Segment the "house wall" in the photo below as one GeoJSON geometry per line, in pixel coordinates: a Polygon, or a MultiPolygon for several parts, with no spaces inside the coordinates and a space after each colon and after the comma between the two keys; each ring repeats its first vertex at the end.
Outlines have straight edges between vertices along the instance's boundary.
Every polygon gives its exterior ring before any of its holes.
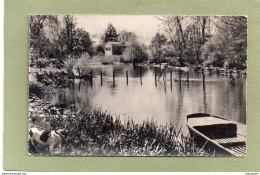
{"type": "Polygon", "coordinates": [[[105,56],[111,56],[112,54],[112,45],[108,44],[105,46],[105,56]]]}

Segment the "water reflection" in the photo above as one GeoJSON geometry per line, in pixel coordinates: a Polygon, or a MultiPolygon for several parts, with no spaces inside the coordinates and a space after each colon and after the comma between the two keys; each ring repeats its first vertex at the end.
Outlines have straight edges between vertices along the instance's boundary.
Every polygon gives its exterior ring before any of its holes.
{"type": "Polygon", "coordinates": [[[157,123],[166,124],[170,122],[177,122],[180,126],[185,124],[187,115],[193,113],[204,112],[238,121],[244,123],[246,122],[246,80],[243,78],[236,78],[236,84],[234,85],[230,82],[230,78],[221,75],[205,73],[205,84],[203,84],[203,75],[190,72],[188,76],[186,72],[181,72],[173,68],[167,70],[164,79],[162,76],[159,82],[154,80],[160,76],[160,70],[155,68],[139,67],[134,68],[130,65],[110,65],[102,69],[102,87],[99,72],[95,77],[91,88],[91,81],[80,81],[78,80],[73,83],[61,93],[50,93],[46,95],[45,100],[54,104],[61,103],[65,103],[69,106],[72,104],[77,104],[84,109],[86,106],[99,107],[113,114],[118,114],[123,118],[128,116],[137,122],[141,122],[149,118],[157,121],[157,123]],[[115,77],[115,81],[113,81],[113,70],[115,77]],[[126,70],[128,73],[128,84],[127,81],[126,70]],[[189,76],[189,81],[186,80],[189,76]]]}

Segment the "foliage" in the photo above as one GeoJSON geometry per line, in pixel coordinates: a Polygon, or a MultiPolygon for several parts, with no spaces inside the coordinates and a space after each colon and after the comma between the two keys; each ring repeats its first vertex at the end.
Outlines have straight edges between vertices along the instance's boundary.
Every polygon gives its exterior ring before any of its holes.
{"type": "Polygon", "coordinates": [[[92,41],[91,41],[89,33],[82,29],[78,28],[76,28],[76,23],[74,22],[75,20],[73,16],[66,15],[63,20],[63,21],[65,25],[61,32],[63,43],[65,43],[65,51],[67,54],[68,55],[78,56],[84,53],[88,53],[89,55],[93,55],[92,41]]]}
{"type": "Polygon", "coordinates": [[[38,15],[32,16],[31,14],[30,19],[30,50],[32,55],[36,55],[36,57],[31,57],[32,61],[35,59],[39,59],[37,58],[40,57],[45,56],[45,52],[47,45],[48,47],[48,40],[43,29],[44,28],[44,24],[47,18],[47,16],[45,15],[38,15]]]}
{"type": "Polygon", "coordinates": [[[64,15],[63,22],[65,26],[62,30],[62,39],[65,44],[66,49],[65,49],[67,53],[68,54],[73,52],[74,39],[73,39],[75,35],[75,27],[76,25],[74,21],[75,21],[74,17],[69,15],[66,15],[65,17],[64,15]]]}
{"type": "Polygon", "coordinates": [[[74,42],[73,51],[74,55],[81,55],[83,53],[87,53],[92,56],[93,54],[93,52],[92,41],[91,41],[89,33],[82,29],[76,29],[74,38],[74,42]]]}
{"type": "Polygon", "coordinates": [[[161,58],[164,54],[163,50],[163,46],[166,44],[167,40],[167,39],[163,34],[157,33],[156,34],[152,39],[151,43],[151,47],[153,58],[156,63],[161,61],[162,58],[161,58]]]}
{"type": "Polygon", "coordinates": [[[128,46],[127,47],[124,51],[123,54],[123,61],[126,62],[131,62],[135,64],[136,63],[140,63],[144,61],[147,61],[148,59],[148,55],[145,50],[144,46],[143,46],[136,41],[137,42],[133,42],[128,46]]]}
{"type": "Polygon", "coordinates": [[[182,65],[184,60],[182,59],[185,57],[186,41],[184,37],[183,26],[183,22],[186,17],[182,16],[183,17],[177,16],[167,16],[162,20],[164,25],[164,29],[166,33],[169,38],[169,44],[172,44],[175,48],[175,53],[181,65],[182,65]]]}
{"type": "Polygon", "coordinates": [[[202,64],[216,66],[242,69],[246,69],[246,63],[247,57],[246,53],[247,45],[247,18],[242,16],[221,16],[217,17],[201,16],[165,16],[158,19],[162,21],[164,31],[167,38],[165,53],[165,56],[175,57],[178,61],[180,65],[184,65],[185,61],[189,66],[202,64]]]}
{"type": "Polygon", "coordinates": [[[121,30],[123,31],[119,32],[118,36],[118,40],[121,42],[135,42],[137,39],[137,37],[135,33],[133,32],[125,31],[127,30],[121,30]]]}
{"type": "Polygon", "coordinates": [[[49,43],[50,49],[48,50],[49,54],[49,58],[55,58],[60,62],[62,62],[62,58],[65,54],[65,43],[63,43],[61,32],[62,28],[62,21],[59,20],[57,15],[48,15],[48,21],[45,27],[47,29],[48,33],[46,33],[46,35],[49,39],[50,42],[49,43]]]}
{"type": "Polygon", "coordinates": [[[205,16],[197,16],[195,17],[191,17],[191,19],[192,23],[187,26],[184,31],[184,37],[186,41],[186,47],[185,54],[187,58],[187,62],[190,64],[195,64],[197,65],[202,63],[201,54],[202,54],[201,49],[201,48],[205,43],[210,35],[209,33],[210,31],[209,17],[205,16]]]}
{"type": "Polygon", "coordinates": [[[231,68],[246,69],[247,53],[246,51],[247,47],[247,18],[241,16],[239,17],[224,17],[218,18],[218,22],[216,26],[217,30],[216,34],[202,47],[203,52],[203,56],[204,62],[211,65],[231,68]]]}
{"type": "Polygon", "coordinates": [[[95,49],[95,56],[96,54],[99,55],[104,55],[105,52],[103,47],[101,46],[103,45],[97,45],[95,49]]]}
{"type": "Polygon", "coordinates": [[[88,78],[89,76],[89,71],[88,64],[90,57],[87,53],[84,55],[83,55],[79,58],[72,57],[66,60],[64,63],[66,70],[68,73],[68,78],[88,78]]]}
{"type": "Polygon", "coordinates": [[[104,39],[104,41],[105,43],[110,42],[117,42],[118,40],[118,35],[116,30],[114,26],[110,23],[109,24],[105,32],[104,39]]]}
{"type": "Polygon", "coordinates": [[[71,15],[67,15],[62,18],[55,15],[30,15],[30,58],[33,66],[38,64],[38,58],[43,58],[41,57],[56,59],[60,64],[62,66],[65,59],[71,56],[80,56],[86,53],[92,56],[93,52],[92,41],[91,41],[89,33],[82,29],[78,28],[74,17],[71,15]],[[36,61],[36,64],[32,63],[36,61]]]}
{"type": "Polygon", "coordinates": [[[51,66],[43,68],[40,68],[30,67],[29,76],[29,95],[34,94],[38,96],[42,96],[46,90],[63,88],[67,86],[69,82],[67,77],[67,73],[66,70],[62,69],[58,69],[51,66]]]}
{"type": "Polygon", "coordinates": [[[36,75],[37,75],[35,71],[33,71],[30,67],[29,78],[29,91],[30,95],[32,93],[38,95],[40,95],[42,92],[43,88],[43,84],[42,84],[39,82],[38,81],[36,75]]]}

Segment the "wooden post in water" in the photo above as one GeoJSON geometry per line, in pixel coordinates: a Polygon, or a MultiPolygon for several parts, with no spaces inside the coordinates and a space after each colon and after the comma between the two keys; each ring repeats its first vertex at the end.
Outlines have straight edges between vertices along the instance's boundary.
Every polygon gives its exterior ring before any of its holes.
{"type": "Polygon", "coordinates": [[[205,75],[204,70],[202,70],[203,78],[203,88],[205,91],[205,75]]]}
{"type": "Polygon", "coordinates": [[[90,74],[91,88],[93,85],[93,73],[91,69],[90,74]]]}
{"type": "Polygon", "coordinates": [[[102,71],[100,71],[100,74],[101,86],[103,85],[102,75],[102,71]]]}
{"type": "Polygon", "coordinates": [[[172,70],[170,70],[170,79],[171,89],[172,91],[172,70]]]}
{"type": "Polygon", "coordinates": [[[189,89],[189,70],[187,70],[187,83],[189,89]]]}
{"type": "Polygon", "coordinates": [[[181,82],[182,70],[180,68],[179,73],[179,81],[181,82]]]}
{"type": "MultiPolygon", "coordinates": [[[[78,86],[78,90],[80,91],[81,85],[81,78],[78,86]]],[[[65,95],[64,98],[65,100],[65,95]]]]}
{"type": "Polygon", "coordinates": [[[167,68],[165,66],[164,75],[163,79],[166,81],[166,70],[167,68]]]}
{"type": "Polygon", "coordinates": [[[189,69],[187,72],[187,82],[189,82],[189,69]]]}
{"type": "Polygon", "coordinates": [[[215,68],[217,75],[221,74],[220,73],[219,68],[215,68]]]}
{"type": "Polygon", "coordinates": [[[235,86],[235,77],[232,75],[230,75],[232,85],[235,86]]]}
{"type": "Polygon", "coordinates": [[[115,72],[113,70],[113,86],[115,86],[115,72]]]}
{"type": "Polygon", "coordinates": [[[128,86],[128,71],[126,71],[126,82],[128,86]]]}
{"type": "Polygon", "coordinates": [[[157,73],[156,68],[154,69],[155,75],[155,86],[157,86],[157,73]]]}
{"type": "Polygon", "coordinates": [[[181,82],[182,70],[180,68],[179,73],[179,82],[180,92],[181,90],[181,82]]]}
{"type": "Polygon", "coordinates": [[[78,65],[77,70],[79,74],[79,75],[80,80],[82,78],[81,75],[80,69],[78,65]]]}
{"type": "Polygon", "coordinates": [[[239,79],[240,77],[240,70],[237,70],[237,75],[239,79]]]}
{"type": "Polygon", "coordinates": [[[142,70],[140,70],[140,81],[142,87],[142,70]]]}

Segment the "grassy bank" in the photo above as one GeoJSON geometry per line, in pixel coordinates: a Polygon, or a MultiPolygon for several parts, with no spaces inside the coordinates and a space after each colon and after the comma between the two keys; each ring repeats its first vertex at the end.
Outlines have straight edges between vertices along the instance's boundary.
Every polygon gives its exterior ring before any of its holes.
{"type": "Polygon", "coordinates": [[[72,57],[61,63],[54,59],[40,58],[36,61],[34,63],[30,62],[29,73],[29,92],[35,94],[39,96],[46,90],[53,89],[51,90],[57,89],[61,89],[67,87],[69,83],[75,79],[89,79],[91,69],[94,74],[98,63],[96,60],[92,59],[87,55],[83,55],[81,58],[72,57]]]}
{"type": "Polygon", "coordinates": [[[159,125],[155,122],[150,120],[145,121],[141,124],[135,123],[132,119],[128,119],[121,121],[119,116],[113,116],[110,114],[99,109],[95,109],[87,108],[83,110],[79,109],[73,105],[64,109],[60,108],[57,104],[56,106],[44,103],[36,97],[30,97],[29,114],[29,124],[51,130],[62,128],[69,130],[67,143],[63,145],[62,155],[75,156],[85,156],[89,155],[102,156],[205,156],[208,154],[195,145],[192,138],[188,136],[183,136],[180,130],[174,124],[164,125],[159,125]]]}

